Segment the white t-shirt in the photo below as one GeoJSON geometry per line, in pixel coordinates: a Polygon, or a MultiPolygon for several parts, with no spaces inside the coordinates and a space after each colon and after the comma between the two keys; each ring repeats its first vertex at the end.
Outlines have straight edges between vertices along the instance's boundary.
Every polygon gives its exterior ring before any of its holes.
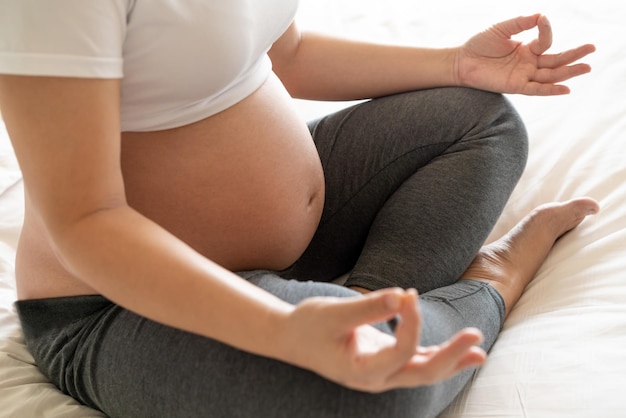
{"type": "Polygon", "coordinates": [[[0,0],[0,73],[11,74],[102,78],[122,78],[121,117],[123,131],[148,131],[165,129],[189,124],[219,112],[239,102],[261,86],[271,72],[271,63],[266,53],[274,42],[287,28],[295,16],[299,0],[0,0]]]}

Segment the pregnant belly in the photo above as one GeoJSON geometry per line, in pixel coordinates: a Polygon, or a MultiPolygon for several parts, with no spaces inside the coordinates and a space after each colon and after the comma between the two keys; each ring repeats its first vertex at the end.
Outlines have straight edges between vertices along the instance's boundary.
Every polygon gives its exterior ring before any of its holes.
{"type": "Polygon", "coordinates": [[[122,139],[122,167],[129,204],[170,231],[209,258],[232,270],[266,269],[282,269],[294,262],[310,242],[320,218],[324,199],[324,178],[318,155],[307,128],[295,111],[288,95],[276,77],[271,77],[262,87],[242,102],[212,117],[190,125],[165,131],[142,133],[124,133],[122,139]]]}

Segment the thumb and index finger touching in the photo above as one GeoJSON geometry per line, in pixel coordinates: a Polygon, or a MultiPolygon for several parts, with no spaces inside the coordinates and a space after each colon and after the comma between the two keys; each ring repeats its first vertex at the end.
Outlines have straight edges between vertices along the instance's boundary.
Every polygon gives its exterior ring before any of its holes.
{"type": "Polygon", "coordinates": [[[505,36],[510,37],[536,27],[538,28],[538,37],[530,42],[530,50],[536,55],[541,55],[551,47],[552,43],[552,30],[550,22],[546,16],[539,14],[535,14],[530,16],[522,16],[504,21],[500,23],[496,24],[496,26],[505,36]]]}
{"type": "Polygon", "coordinates": [[[530,42],[530,50],[536,55],[541,55],[545,52],[551,47],[552,43],[552,31],[551,26],[549,21],[546,16],[541,15],[538,19],[537,24],[539,31],[538,37],[530,42]]]}
{"type": "Polygon", "coordinates": [[[344,332],[349,332],[358,326],[380,322],[396,317],[399,320],[394,332],[395,341],[389,344],[383,344],[373,351],[366,350],[360,353],[358,360],[362,372],[369,376],[378,376],[378,382],[383,385],[375,389],[387,388],[386,380],[395,374],[409,362],[418,351],[421,328],[421,319],[419,311],[417,292],[413,289],[408,290],[396,289],[386,289],[369,293],[363,296],[343,300],[332,308],[344,332]]]}
{"type": "Polygon", "coordinates": [[[344,299],[330,308],[335,312],[328,312],[337,319],[338,332],[349,333],[361,325],[368,325],[389,320],[397,317],[399,320],[395,330],[395,343],[380,350],[372,361],[380,362],[380,368],[395,362],[398,368],[417,352],[421,327],[421,317],[419,311],[417,290],[413,289],[405,290],[397,288],[392,288],[375,291],[355,298],[344,299]]]}

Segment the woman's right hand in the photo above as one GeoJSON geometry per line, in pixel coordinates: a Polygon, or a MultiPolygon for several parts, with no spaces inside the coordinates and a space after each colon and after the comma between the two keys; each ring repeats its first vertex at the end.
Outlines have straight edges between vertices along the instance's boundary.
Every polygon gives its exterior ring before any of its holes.
{"type": "Polygon", "coordinates": [[[397,388],[427,385],[449,378],[466,368],[483,364],[487,354],[475,344],[482,342],[482,334],[476,329],[464,329],[446,342],[436,346],[419,347],[420,319],[417,294],[416,290],[386,289],[351,298],[337,298],[323,297],[309,298],[298,304],[287,320],[282,335],[285,342],[282,360],[313,371],[330,380],[353,389],[375,393],[397,388]],[[385,321],[397,315],[400,319],[395,331],[395,337],[380,331],[369,324],[385,321]]]}

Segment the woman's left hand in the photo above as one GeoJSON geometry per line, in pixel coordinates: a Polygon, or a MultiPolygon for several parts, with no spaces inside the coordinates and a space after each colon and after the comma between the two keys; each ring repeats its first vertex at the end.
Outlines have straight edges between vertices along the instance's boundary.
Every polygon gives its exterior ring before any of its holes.
{"type": "Polygon", "coordinates": [[[571,64],[596,50],[595,46],[588,44],[556,54],[544,54],[552,45],[552,31],[548,18],[539,14],[530,16],[519,17],[496,24],[489,29],[473,37],[459,48],[456,65],[456,72],[458,79],[458,84],[479,89],[503,93],[519,93],[529,95],[552,95],[569,94],[569,87],[557,83],[590,72],[590,66],[582,63],[571,64]],[[511,39],[512,36],[538,26],[538,37],[526,45],[511,39]]]}

